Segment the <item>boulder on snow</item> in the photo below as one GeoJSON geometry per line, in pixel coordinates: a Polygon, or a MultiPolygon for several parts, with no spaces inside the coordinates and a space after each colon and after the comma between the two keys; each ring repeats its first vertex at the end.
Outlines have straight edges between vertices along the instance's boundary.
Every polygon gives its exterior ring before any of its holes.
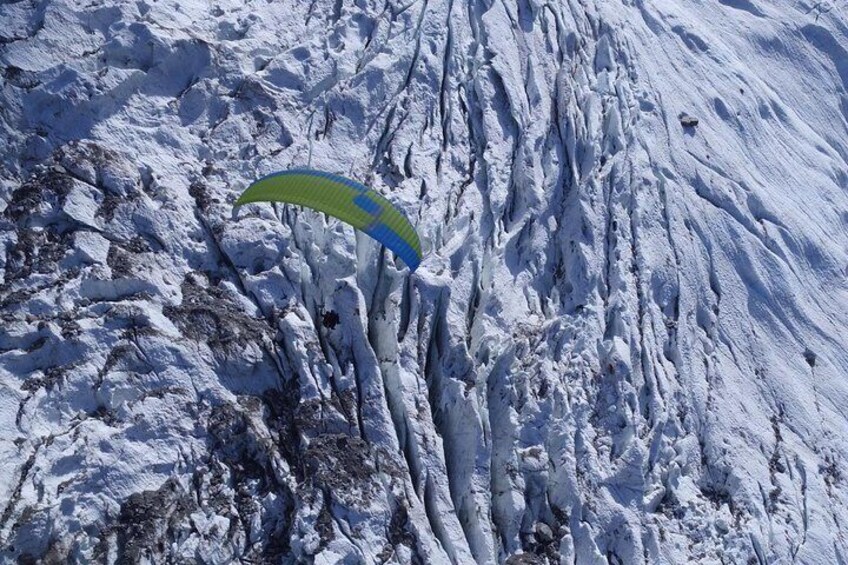
{"type": "Polygon", "coordinates": [[[106,264],[110,246],[110,242],[100,234],[95,232],[81,230],[74,233],[73,239],[74,241],[74,246],[82,259],[87,262],[94,263],[106,264]]]}
{"type": "Polygon", "coordinates": [[[699,124],[699,120],[694,117],[684,113],[680,117],[680,122],[682,126],[687,128],[691,127],[695,127],[699,124]]]}
{"type": "Polygon", "coordinates": [[[537,540],[541,543],[548,543],[554,540],[554,536],[550,526],[542,522],[538,522],[535,526],[535,533],[537,540]]]}

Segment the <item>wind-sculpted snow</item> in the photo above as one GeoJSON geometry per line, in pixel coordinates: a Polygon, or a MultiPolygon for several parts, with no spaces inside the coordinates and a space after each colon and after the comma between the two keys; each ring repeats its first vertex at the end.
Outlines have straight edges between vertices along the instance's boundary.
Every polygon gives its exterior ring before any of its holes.
{"type": "Polygon", "coordinates": [[[477,0],[91,3],[23,0],[0,7],[0,562],[594,563],[843,563],[848,561],[848,417],[848,5],[839,2],[724,0],[718,2],[477,0]],[[260,174],[304,165],[357,178],[399,205],[422,236],[425,260],[413,276],[389,253],[341,222],[298,207],[267,204],[231,209],[237,195],[260,174]],[[698,118],[697,127],[681,125],[683,115],[698,118]]]}

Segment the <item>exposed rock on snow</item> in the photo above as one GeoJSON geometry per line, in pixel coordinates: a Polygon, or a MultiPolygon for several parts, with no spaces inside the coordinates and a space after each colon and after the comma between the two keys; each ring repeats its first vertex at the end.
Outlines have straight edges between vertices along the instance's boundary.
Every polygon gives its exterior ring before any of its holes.
{"type": "Polygon", "coordinates": [[[680,122],[683,127],[695,127],[699,125],[699,121],[698,119],[687,114],[682,114],[680,117],[680,122]]]}
{"type": "Polygon", "coordinates": [[[627,563],[848,561],[848,438],[848,6],[837,3],[610,1],[466,1],[98,2],[25,0],[0,6],[0,561],[105,562],[627,563]],[[406,211],[421,234],[426,259],[412,277],[400,261],[342,223],[297,206],[251,205],[232,211],[233,200],[258,174],[304,165],[357,177],[406,211]],[[675,123],[682,108],[710,124],[696,135],[675,123]]]}

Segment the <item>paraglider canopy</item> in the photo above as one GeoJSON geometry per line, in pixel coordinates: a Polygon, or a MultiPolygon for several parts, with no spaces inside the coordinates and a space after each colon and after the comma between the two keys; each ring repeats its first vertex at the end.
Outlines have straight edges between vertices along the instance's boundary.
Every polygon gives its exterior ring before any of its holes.
{"type": "Polygon", "coordinates": [[[364,232],[390,249],[402,259],[412,273],[421,262],[422,255],[419,237],[409,221],[400,210],[375,191],[355,181],[335,174],[309,169],[293,169],[271,174],[256,181],[248,187],[236,202],[236,206],[254,202],[273,201],[302,205],[333,216],[364,232]]]}

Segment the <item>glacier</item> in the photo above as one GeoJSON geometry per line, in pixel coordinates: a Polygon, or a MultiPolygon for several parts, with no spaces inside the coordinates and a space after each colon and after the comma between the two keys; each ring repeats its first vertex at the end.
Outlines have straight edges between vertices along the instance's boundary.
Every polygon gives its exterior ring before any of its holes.
{"type": "Polygon", "coordinates": [[[844,1],[672,0],[412,0],[152,1],[17,0],[0,6],[0,561],[31,563],[795,563],[848,563],[848,7],[844,1]],[[253,179],[274,171],[303,165],[358,178],[402,208],[420,232],[426,259],[415,273],[364,235],[322,214],[288,205],[231,205],[253,179]]]}

